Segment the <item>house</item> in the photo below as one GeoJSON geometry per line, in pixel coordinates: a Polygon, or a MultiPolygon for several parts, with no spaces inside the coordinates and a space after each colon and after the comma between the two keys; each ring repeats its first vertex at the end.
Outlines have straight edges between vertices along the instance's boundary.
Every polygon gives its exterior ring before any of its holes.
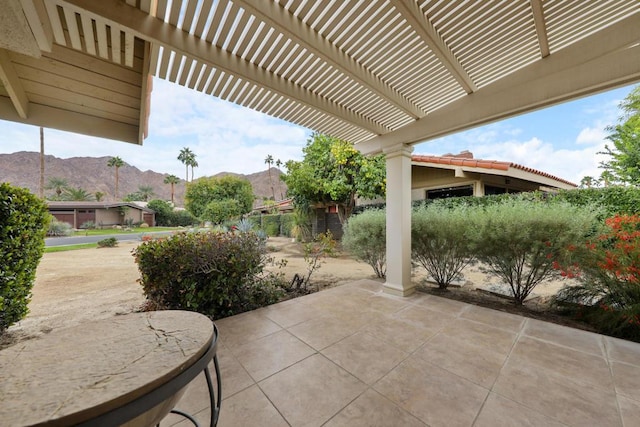
{"type": "Polygon", "coordinates": [[[464,151],[456,155],[450,153],[443,156],[412,155],[412,178],[412,200],[432,199],[462,196],[478,196],[535,191],[550,192],[555,192],[561,189],[575,189],[577,185],[568,181],[550,174],[511,162],[475,159],[470,151],[464,151]]]}
{"type": "Polygon", "coordinates": [[[155,226],[155,212],[148,208],[133,203],[125,202],[68,202],[48,201],[49,212],[59,221],[68,223],[75,229],[83,228],[83,223],[92,222],[98,227],[109,226],[118,226],[126,224],[128,221],[134,224],[146,223],[150,226],[155,226]]]}

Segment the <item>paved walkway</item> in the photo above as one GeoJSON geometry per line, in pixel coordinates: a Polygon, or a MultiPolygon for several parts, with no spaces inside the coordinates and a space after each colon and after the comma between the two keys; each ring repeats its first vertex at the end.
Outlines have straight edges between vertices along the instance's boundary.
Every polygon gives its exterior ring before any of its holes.
{"type": "MultiPolygon", "coordinates": [[[[219,358],[221,362],[224,397],[219,426],[581,426],[640,426],[640,344],[629,342],[429,295],[418,294],[408,298],[393,297],[383,294],[379,282],[364,280],[217,321],[220,334],[219,358]]],[[[194,413],[203,422],[208,416],[206,389],[203,376],[188,388],[178,407],[194,413]]],[[[171,415],[161,426],[173,425],[181,419],[171,415]]],[[[191,425],[180,421],[179,426],[191,425]]]]}

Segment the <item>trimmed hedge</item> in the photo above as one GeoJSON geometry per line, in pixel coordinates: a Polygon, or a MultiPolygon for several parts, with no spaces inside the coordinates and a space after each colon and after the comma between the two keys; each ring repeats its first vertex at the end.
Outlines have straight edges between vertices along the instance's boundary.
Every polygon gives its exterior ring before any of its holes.
{"type": "Polygon", "coordinates": [[[36,270],[44,251],[44,240],[50,219],[46,203],[26,189],[12,186],[3,182],[0,186],[0,333],[16,322],[24,318],[28,312],[28,307],[35,278],[36,270]]]}

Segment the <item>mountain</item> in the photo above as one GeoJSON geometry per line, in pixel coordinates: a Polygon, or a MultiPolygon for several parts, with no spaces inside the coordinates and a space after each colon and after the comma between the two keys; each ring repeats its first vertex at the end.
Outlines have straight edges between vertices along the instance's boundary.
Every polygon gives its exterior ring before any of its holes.
{"type": "MultiPolygon", "coordinates": [[[[65,179],[70,187],[83,189],[88,193],[93,194],[99,191],[105,194],[104,201],[114,201],[115,173],[114,168],[106,165],[111,157],[75,157],[63,159],[50,155],[45,155],[45,186],[51,177],[65,179]]],[[[40,153],[26,151],[9,154],[0,154],[0,182],[7,182],[15,186],[27,188],[35,194],[39,194],[40,166],[40,153]]],[[[120,198],[137,191],[140,186],[151,186],[155,194],[154,198],[171,200],[170,185],[164,184],[164,180],[169,174],[160,173],[149,170],[143,171],[126,163],[119,170],[119,183],[118,194],[120,198]]],[[[231,175],[246,179],[251,183],[256,199],[256,205],[262,205],[264,198],[270,198],[272,194],[268,170],[245,175],[226,172],[217,173],[215,177],[231,175]]],[[[276,199],[280,199],[280,193],[286,194],[286,185],[278,179],[282,172],[272,167],[271,172],[276,199]]],[[[176,206],[184,206],[185,182],[181,179],[180,183],[174,186],[176,206]]],[[[45,190],[45,196],[53,195],[53,190],[45,190]]]]}

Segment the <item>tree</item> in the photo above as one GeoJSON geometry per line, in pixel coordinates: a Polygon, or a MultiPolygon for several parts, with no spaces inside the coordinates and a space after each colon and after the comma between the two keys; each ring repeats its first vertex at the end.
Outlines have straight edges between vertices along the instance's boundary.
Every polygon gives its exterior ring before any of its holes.
{"type": "Polygon", "coordinates": [[[180,150],[179,156],[176,158],[179,160],[185,165],[186,170],[186,174],[185,181],[189,183],[189,173],[188,175],[189,168],[190,164],[191,166],[192,161],[195,161],[195,154],[188,147],[184,147],[184,148],[180,150]]]}
{"type": "Polygon", "coordinates": [[[55,200],[60,200],[62,194],[64,190],[68,188],[68,183],[65,179],[57,177],[53,177],[49,179],[45,189],[49,190],[53,190],[57,194],[54,197],[55,200]]]}
{"type": "Polygon", "coordinates": [[[45,185],[44,183],[45,165],[44,142],[44,132],[43,127],[40,127],[40,173],[39,190],[39,194],[42,199],[44,199],[44,189],[45,185]]]}
{"type": "Polygon", "coordinates": [[[191,168],[191,181],[193,181],[194,177],[194,168],[199,166],[199,165],[195,158],[196,156],[194,153],[191,158],[189,160],[188,166],[192,167],[191,168]]]}
{"type": "Polygon", "coordinates": [[[123,160],[119,157],[118,156],[110,158],[107,164],[108,167],[114,167],[115,169],[115,181],[114,200],[118,200],[118,196],[119,174],[119,168],[123,166],[124,164],[123,160]]]}
{"type": "Polygon", "coordinates": [[[290,161],[286,162],[287,172],[282,178],[288,186],[288,194],[294,198],[294,203],[298,205],[317,203],[337,203],[340,222],[344,224],[350,215],[355,205],[356,196],[367,199],[373,199],[385,196],[386,182],[386,174],[384,156],[365,157],[356,150],[351,143],[314,132],[303,149],[304,157],[302,161],[290,161]]]}
{"type": "Polygon", "coordinates": [[[283,166],[283,162],[279,159],[277,159],[275,163],[276,167],[278,170],[278,189],[280,196],[280,200],[283,200],[284,198],[284,194],[282,193],[282,189],[281,184],[282,180],[280,179],[281,173],[281,169],[279,169],[283,166]]]}
{"type": "Polygon", "coordinates": [[[600,167],[609,172],[618,181],[638,186],[640,185],[640,86],[636,86],[618,106],[622,111],[622,115],[618,124],[606,128],[609,133],[606,139],[612,143],[612,146],[606,144],[604,151],[598,154],[605,154],[611,157],[610,160],[601,162],[600,167]]]}
{"type": "Polygon", "coordinates": [[[174,190],[174,186],[180,182],[180,180],[177,176],[173,175],[170,175],[166,176],[163,182],[166,184],[170,184],[171,188],[171,203],[174,204],[174,196],[175,192],[174,190]]]}
{"type": "Polygon", "coordinates": [[[221,178],[200,178],[196,181],[189,184],[186,191],[185,198],[185,206],[187,210],[197,217],[202,219],[208,204],[215,201],[234,200],[238,202],[240,209],[238,215],[250,212],[252,208],[254,197],[252,188],[250,182],[244,179],[232,176],[226,176],[221,178]]]}
{"type": "Polygon", "coordinates": [[[94,193],[94,194],[96,201],[101,202],[105,195],[105,193],[98,191],[94,193]]]}
{"type": "Polygon", "coordinates": [[[580,186],[583,187],[590,188],[594,186],[598,185],[599,181],[596,179],[590,176],[585,176],[581,179],[580,186]]]}
{"type": "Polygon", "coordinates": [[[274,162],[273,156],[269,154],[265,159],[265,164],[269,165],[268,166],[268,176],[271,190],[272,194],[272,199],[275,200],[275,193],[272,180],[271,171],[271,167],[274,162]]]}
{"type": "Polygon", "coordinates": [[[153,187],[149,186],[139,186],[138,188],[138,192],[137,192],[140,197],[140,200],[144,201],[148,201],[155,195],[153,187]]]}
{"type": "Polygon", "coordinates": [[[66,188],[62,196],[63,200],[70,201],[93,201],[94,199],[93,195],[92,195],[82,188],[78,187],[79,188],[66,188]]]}

